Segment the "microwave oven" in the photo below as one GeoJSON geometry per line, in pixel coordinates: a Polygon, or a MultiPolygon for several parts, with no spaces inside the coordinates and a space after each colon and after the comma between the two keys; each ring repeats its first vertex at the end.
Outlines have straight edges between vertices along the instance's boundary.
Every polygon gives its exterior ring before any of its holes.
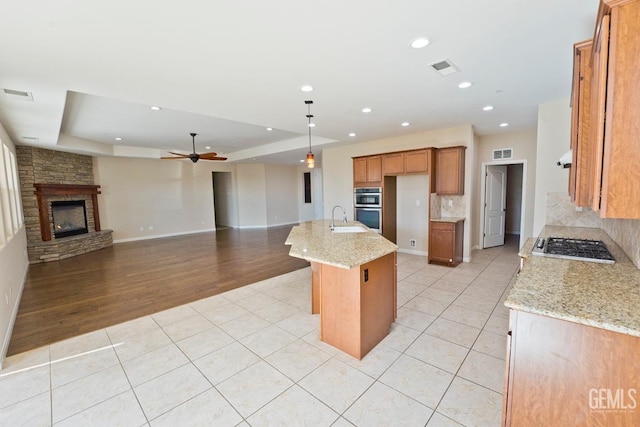
{"type": "Polygon", "coordinates": [[[354,188],[354,207],[382,207],[382,188],[378,187],[369,187],[365,188],[354,188]]]}

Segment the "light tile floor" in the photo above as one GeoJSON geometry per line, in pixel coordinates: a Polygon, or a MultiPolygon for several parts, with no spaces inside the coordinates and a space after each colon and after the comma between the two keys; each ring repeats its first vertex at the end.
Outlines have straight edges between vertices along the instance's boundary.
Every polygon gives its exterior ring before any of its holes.
{"type": "Polygon", "coordinates": [[[508,310],[502,304],[514,280],[519,261],[516,243],[472,253],[472,262],[453,268],[426,264],[425,257],[398,254],[398,317],[387,337],[360,361],[318,340],[319,316],[310,314],[310,270],[304,269],[149,316],[10,357],[0,375],[0,426],[382,426],[499,426],[500,420],[508,310]]]}

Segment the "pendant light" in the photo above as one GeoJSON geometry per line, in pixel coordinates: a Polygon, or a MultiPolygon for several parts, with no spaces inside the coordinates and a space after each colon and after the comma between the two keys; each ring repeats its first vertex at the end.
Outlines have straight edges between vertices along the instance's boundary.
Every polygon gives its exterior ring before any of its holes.
{"type": "Polygon", "coordinates": [[[311,120],[313,117],[310,112],[310,106],[314,102],[311,100],[306,100],[305,103],[308,107],[308,113],[306,117],[308,118],[308,124],[309,146],[309,151],[306,157],[306,164],[308,168],[314,168],[315,164],[315,157],[312,151],[311,146],[311,129],[312,125],[311,120]]]}

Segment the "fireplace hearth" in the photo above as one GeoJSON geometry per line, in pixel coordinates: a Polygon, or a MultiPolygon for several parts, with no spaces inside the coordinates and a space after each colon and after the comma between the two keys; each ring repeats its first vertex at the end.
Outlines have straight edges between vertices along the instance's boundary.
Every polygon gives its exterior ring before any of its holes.
{"type": "Polygon", "coordinates": [[[73,200],[69,201],[55,201],[51,202],[51,207],[54,235],[56,239],[75,235],[88,233],[88,229],[86,209],[86,205],[84,200],[73,200]]]}

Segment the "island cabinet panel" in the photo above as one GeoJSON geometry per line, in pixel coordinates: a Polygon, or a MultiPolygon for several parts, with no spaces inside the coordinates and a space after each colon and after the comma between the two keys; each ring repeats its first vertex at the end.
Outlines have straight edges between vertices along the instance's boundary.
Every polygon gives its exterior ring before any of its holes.
{"type": "Polygon", "coordinates": [[[320,290],[320,339],[325,342],[359,359],[363,357],[388,334],[396,315],[396,278],[395,273],[396,253],[394,252],[349,270],[326,264],[319,264],[322,283],[320,290]]]}
{"type": "Polygon", "coordinates": [[[370,156],[354,158],[353,161],[354,187],[381,186],[382,182],[382,158],[379,154],[374,156],[370,156]]]}
{"type": "Polygon", "coordinates": [[[461,146],[436,149],[436,166],[435,183],[436,193],[442,195],[464,195],[465,165],[465,151],[466,147],[461,146]]]}
{"type": "Polygon", "coordinates": [[[640,397],[639,393],[640,367],[636,359],[640,353],[640,337],[620,333],[535,314],[511,310],[503,402],[503,425],[508,426],[640,426],[640,397]]]}

